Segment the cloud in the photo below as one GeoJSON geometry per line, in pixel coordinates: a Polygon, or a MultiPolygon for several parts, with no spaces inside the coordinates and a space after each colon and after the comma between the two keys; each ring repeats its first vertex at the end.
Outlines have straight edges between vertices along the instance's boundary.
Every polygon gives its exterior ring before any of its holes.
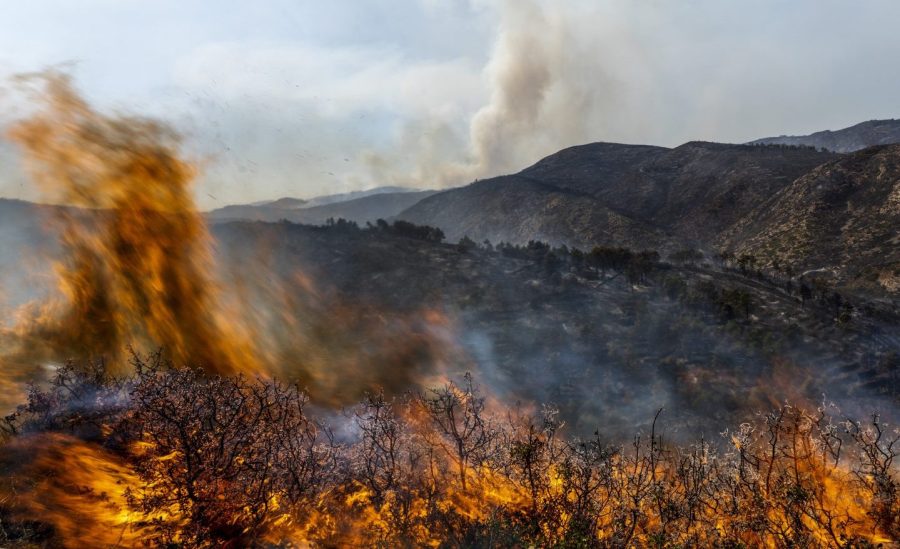
{"type": "MultiPolygon", "coordinates": [[[[96,0],[91,10],[75,9],[60,0],[40,0],[0,21],[0,50],[17,53],[0,56],[0,71],[33,70],[75,58],[78,84],[93,102],[165,117],[185,129],[196,153],[209,160],[199,197],[205,206],[290,195],[304,196],[391,183],[435,187],[464,184],[474,178],[515,171],[563,147],[598,140],[674,146],[691,139],[743,141],[770,134],[799,133],[846,126],[865,119],[895,116],[900,80],[889,68],[900,52],[900,41],[892,23],[900,16],[900,3],[883,0],[855,4],[834,0],[761,0],[752,4],[702,0],[683,2],[616,0],[378,0],[350,5],[309,1],[262,0],[258,3],[119,3],[96,0]]],[[[20,181],[0,183],[0,195],[22,196],[20,181]]]]}
{"type": "Polygon", "coordinates": [[[431,61],[411,61],[395,47],[358,48],[328,48],[305,45],[278,47],[248,48],[241,44],[220,43],[203,46],[179,61],[175,68],[175,83],[181,87],[197,92],[206,91],[225,101],[251,97],[270,100],[278,104],[284,102],[307,105],[325,116],[336,118],[348,117],[362,112],[383,111],[410,116],[453,115],[478,102],[483,90],[478,67],[463,58],[431,61]]]}
{"type": "MultiPolygon", "coordinates": [[[[393,175],[409,168],[409,158],[416,156],[416,162],[448,152],[444,146],[452,142],[453,151],[463,146],[454,135],[465,131],[466,121],[484,100],[485,88],[480,66],[465,58],[411,60],[396,48],[387,46],[334,48],[305,45],[248,48],[242,44],[220,43],[201,47],[179,60],[174,71],[174,82],[191,97],[180,109],[192,122],[185,124],[201,143],[200,152],[211,159],[205,179],[208,195],[229,197],[229,201],[257,200],[282,195],[307,196],[389,184],[413,182],[409,174],[393,175]],[[394,168],[375,169],[371,149],[380,146],[392,152],[394,168]]],[[[201,201],[210,207],[217,205],[201,196],[201,201]]]]}

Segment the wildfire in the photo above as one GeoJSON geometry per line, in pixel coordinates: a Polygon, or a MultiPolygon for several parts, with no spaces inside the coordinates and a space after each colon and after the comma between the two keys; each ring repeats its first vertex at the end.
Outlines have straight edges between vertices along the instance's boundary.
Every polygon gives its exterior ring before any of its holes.
{"type": "Polygon", "coordinates": [[[230,298],[213,275],[210,235],[189,194],[195,169],[179,157],[177,135],[156,121],[99,114],[74,93],[67,76],[43,75],[42,109],[9,133],[24,150],[35,178],[54,200],[80,208],[62,211],[64,257],[57,266],[61,299],[24,310],[14,331],[20,354],[5,361],[74,361],[56,369],[47,384],[30,388],[26,403],[2,422],[8,439],[0,450],[0,536],[22,545],[250,547],[264,542],[284,546],[466,547],[841,546],[896,540],[900,535],[900,488],[896,472],[900,436],[874,418],[869,424],[833,423],[825,413],[783,407],[712,444],[703,440],[688,448],[665,444],[654,432],[625,446],[568,437],[554,410],[527,406],[513,410],[480,389],[473,377],[452,375],[469,364],[452,345],[452,322],[437,310],[390,318],[376,307],[340,302],[299,273],[289,285],[241,284],[230,298]],[[283,308],[246,309],[241,300],[279,302],[283,308]],[[166,356],[142,353],[161,346],[166,356]]]}
{"type": "Polygon", "coordinates": [[[300,382],[324,403],[348,404],[376,385],[402,391],[416,376],[444,370],[447,357],[458,356],[446,334],[447,319],[438,311],[414,311],[408,315],[389,315],[366,303],[347,303],[320,288],[302,271],[286,279],[273,280],[270,251],[261,246],[239,261],[244,271],[236,275],[224,268],[217,271],[209,231],[190,194],[197,169],[180,155],[178,134],[158,121],[99,113],[78,96],[66,74],[46,73],[29,79],[40,84],[36,113],[10,128],[9,135],[23,150],[28,168],[48,201],[75,207],[55,209],[63,251],[55,266],[58,298],[18,309],[14,326],[2,332],[6,372],[27,372],[7,382],[11,385],[41,377],[32,365],[103,358],[111,370],[125,373],[129,348],[143,353],[161,347],[175,364],[198,366],[212,374],[273,375],[300,382]]]}
{"type": "MultiPolygon", "coordinates": [[[[570,544],[595,547],[700,546],[842,547],[894,541],[900,529],[894,459],[900,435],[888,433],[880,422],[833,424],[827,414],[785,407],[730,435],[724,452],[705,442],[684,449],[665,444],[653,434],[628,446],[607,445],[598,439],[566,440],[552,410],[520,414],[489,410],[472,382],[446,385],[424,394],[389,400],[375,394],[348,412],[357,433],[342,441],[311,415],[305,394],[267,379],[209,378],[199,372],[139,364],[140,376],[123,381],[110,378],[95,387],[105,447],[67,434],[22,435],[4,447],[0,462],[5,471],[0,508],[22,537],[46,535],[46,523],[69,546],[132,545],[243,546],[261,542],[290,546],[552,546],[570,544]],[[111,406],[123,390],[132,396],[126,408],[111,406]]],[[[50,393],[43,393],[13,422],[24,430],[60,420],[71,409],[70,390],[98,381],[70,370],[50,393]]]]}

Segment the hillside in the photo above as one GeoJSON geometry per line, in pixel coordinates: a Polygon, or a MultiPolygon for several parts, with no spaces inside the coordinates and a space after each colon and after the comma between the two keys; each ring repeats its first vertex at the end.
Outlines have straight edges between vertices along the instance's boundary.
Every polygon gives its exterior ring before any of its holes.
{"type": "Polygon", "coordinates": [[[514,176],[493,178],[431,196],[399,214],[398,218],[442,228],[451,240],[465,234],[476,240],[499,239],[520,243],[535,239],[584,247],[617,242],[635,248],[672,248],[690,244],[704,247],[712,244],[719,233],[739,221],[753,206],[816,166],[833,159],[836,155],[802,148],[760,147],[693,142],[671,149],[656,147],[598,143],[570,148],[550,156],[514,176]]]}
{"type": "Polygon", "coordinates": [[[343,364],[353,349],[366,349],[358,376],[378,378],[384,370],[396,373],[396,361],[412,361],[410,368],[424,368],[435,347],[420,340],[421,332],[398,339],[391,326],[398,319],[441,314],[441,339],[450,336],[459,349],[444,367],[450,375],[470,371],[499,394],[529,402],[551,402],[561,407],[562,417],[575,432],[588,433],[600,425],[604,434],[629,431],[635,425],[646,425],[658,407],[666,407],[668,431],[674,437],[702,432],[715,436],[717,425],[748,417],[773,402],[819,402],[823,393],[849,411],[858,405],[867,410],[885,397],[884,410],[894,409],[898,396],[900,337],[897,311],[863,300],[849,300],[837,311],[828,292],[802,301],[798,287],[708,264],[645,263],[636,274],[625,264],[605,268],[602,262],[539,246],[500,250],[472,249],[406,237],[377,229],[362,230],[347,226],[307,227],[288,224],[232,223],[215,226],[217,243],[237,273],[252,271],[258,248],[271,249],[267,263],[286,276],[301,270],[312,284],[298,299],[306,329],[328,337],[325,349],[308,349],[310,356],[327,353],[327,363],[343,364]],[[384,347],[403,344],[403,356],[382,365],[384,347]],[[335,314],[341,315],[341,327],[335,330],[335,314]]]}
{"type": "Polygon", "coordinates": [[[857,124],[850,127],[834,131],[827,130],[801,136],[783,136],[763,138],[750,142],[750,144],[776,144],[809,146],[844,153],[857,151],[871,146],[900,143],[900,120],[891,119],[887,120],[873,120],[857,124]]]}
{"type": "Polygon", "coordinates": [[[638,248],[663,248],[671,240],[670,236],[656,227],[602,206],[595,198],[585,193],[564,188],[522,175],[513,175],[479,181],[461,189],[446,191],[426,198],[396,216],[414,223],[440,227],[451,242],[467,236],[478,241],[525,243],[531,240],[588,248],[598,244],[615,244],[638,248]]]}
{"type": "MultiPolygon", "coordinates": [[[[345,223],[318,228],[288,223],[230,222],[212,226],[221,283],[249,301],[253,314],[268,314],[267,302],[298,323],[284,325],[285,337],[302,353],[284,356],[282,376],[299,379],[312,393],[328,382],[328,393],[348,402],[359,397],[364,386],[406,387],[408,375],[426,375],[437,364],[452,376],[471,370],[496,393],[524,401],[555,403],[572,431],[588,434],[601,423],[606,435],[630,434],[636,425],[646,425],[660,405],[666,407],[670,434],[717,433],[722,425],[737,422],[774,401],[817,401],[823,392],[846,408],[861,406],[866,413],[877,400],[886,399],[883,410],[896,409],[900,348],[896,305],[858,296],[845,296],[837,303],[828,287],[804,295],[799,283],[725,267],[710,259],[673,264],[635,255],[580,255],[542,245],[519,248],[470,248],[407,236],[384,226],[364,230],[345,223]],[[310,364],[322,365],[318,378],[303,377],[310,364]],[[358,379],[331,378],[348,367],[358,379]]],[[[21,297],[46,291],[52,282],[50,258],[30,253],[24,263],[18,249],[9,248],[0,257],[5,289],[21,297]]],[[[53,236],[42,231],[42,207],[20,202],[4,202],[0,228],[23,244],[39,243],[50,251],[53,236]]],[[[844,158],[818,170],[838,180],[841,170],[895,170],[896,151],[892,149],[850,162],[844,158]]],[[[509,183],[519,189],[529,185],[513,178],[509,183]]]]}
{"type": "Polygon", "coordinates": [[[372,189],[333,194],[314,197],[308,200],[304,201],[304,207],[312,207],[332,204],[349,201],[376,195],[392,193],[397,194],[421,191],[419,189],[397,186],[380,186],[372,189]]]}
{"type": "MultiPolygon", "coordinates": [[[[711,242],[712,237],[735,222],[751,208],[804,173],[836,156],[809,150],[774,147],[752,147],[704,142],[690,142],[673,149],[654,148],[624,162],[617,161],[617,170],[604,169],[604,157],[622,155],[608,144],[589,145],[564,150],[539,162],[521,173],[562,187],[582,190],[597,198],[603,205],[650,224],[663,228],[678,237],[703,243],[711,242]]],[[[625,152],[631,152],[632,146],[626,146],[625,152]]]]}
{"type": "Polygon", "coordinates": [[[727,245],[740,253],[752,254],[766,264],[790,265],[795,272],[816,271],[831,282],[879,291],[900,292],[900,144],[869,148],[823,165],[800,178],[760,205],[726,239],[727,245]]]}

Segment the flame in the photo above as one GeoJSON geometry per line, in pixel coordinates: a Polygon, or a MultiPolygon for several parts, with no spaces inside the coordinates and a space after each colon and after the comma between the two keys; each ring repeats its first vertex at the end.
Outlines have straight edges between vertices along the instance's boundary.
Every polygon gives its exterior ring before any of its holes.
{"type": "Polygon", "coordinates": [[[140,479],[123,460],[98,447],[69,436],[57,434],[47,434],[18,438],[5,445],[0,456],[0,465],[4,472],[0,489],[0,497],[5,508],[14,510],[13,519],[28,521],[40,520],[53,525],[53,532],[25,532],[22,536],[50,537],[65,547],[78,548],[86,547],[139,546],[146,533],[139,524],[143,517],[129,508],[126,491],[140,486],[140,479]]]}
{"type": "Polygon", "coordinates": [[[145,353],[161,347],[176,365],[198,366],[212,374],[250,373],[298,381],[323,404],[347,405],[375,386],[401,392],[427,374],[472,368],[450,334],[448,318],[440,311],[420,310],[388,315],[375,303],[347,302],[330,290],[319,288],[305,272],[273,281],[275,241],[283,237],[260,227],[252,257],[242,258],[238,275],[215,263],[210,233],[190,194],[197,169],[181,155],[179,137],[174,130],[155,120],[98,112],[79,96],[67,74],[50,71],[24,80],[37,86],[35,113],[12,126],[8,134],[23,151],[27,167],[48,201],[67,206],[54,210],[63,253],[54,266],[59,296],[44,302],[28,304],[14,312],[13,328],[0,328],[4,368],[2,374],[9,405],[22,400],[21,384],[44,376],[37,366],[103,358],[111,371],[126,373],[130,349],[145,353]]]}
{"type": "MultiPolygon", "coordinates": [[[[496,546],[514,546],[513,539],[542,546],[571,544],[632,547],[709,545],[842,547],[896,541],[897,493],[879,493],[873,474],[859,467],[860,450],[876,451],[880,435],[863,432],[861,445],[836,458],[834,431],[815,416],[788,406],[725,437],[733,446],[722,453],[706,443],[688,449],[665,446],[657,439],[638,440],[630,447],[607,446],[595,441],[564,440],[550,427],[539,427],[532,413],[513,419],[509,410],[475,407],[468,401],[477,397],[466,384],[436,390],[457,399],[453,414],[445,416],[418,396],[394,401],[376,400],[378,413],[359,413],[374,438],[357,437],[335,445],[304,428],[316,456],[298,450],[293,435],[283,439],[289,446],[268,446],[283,413],[305,425],[302,395],[262,379],[203,377],[189,370],[146,373],[132,385],[132,395],[142,394],[140,408],[134,403],[101,431],[107,441],[118,440],[111,434],[137,438],[114,452],[69,435],[40,434],[15,437],[0,449],[0,515],[20,530],[31,528],[70,547],[171,543],[204,546],[261,539],[274,545],[301,547],[466,546],[496,535],[496,546]],[[455,445],[454,430],[440,420],[446,416],[471,435],[471,414],[480,414],[488,437],[475,437],[485,452],[461,462],[459,453],[471,440],[455,445]],[[284,467],[302,465],[308,459],[318,460],[302,491],[293,493],[284,467]],[[285,395],[298,397],[283,408],[273,404],[285,395]],[[220,420],[227,436],[207,425],[220,420]],[[365,460],[379,451],[380,459],[365,460]]],[[[886,487],[896,487],[896,465],[889,465],[886,487]]]]}
{"type": "MultiPolygon", "coordinates": [[[[780,442],[770,447],[763,431],[743,430],[729,436],[733,447],[721,455],[705,446],[688,450],[662,446],[655,438],[626,447],[608,447],[595,440],[561,440],[556,429],[520,420],[497,399],[445,381],[470,364],[452,342],[453,323],[439,310],[389,317],[374,304],[343,303],[299,272],[288,285],[271,284],[264,276],[228,297],[214,275],[210,236],[190,196],[195,168],[180,157],[176,133],[155,121],[98,113],[76,95],[66,75],[43,75],[42,109],[12,128],[10,135],[24,149],[33,175],[53,200],[80,208],[61,211],[65,257],[56,266],[61,299],[20,310],[14,333],[21,354],[5,360],[29,362],[107,357],[109,366],[125,375],[125,349],[164,347],[177,368],[127,378],[131,397],[94,436],[108,446],[61,433],[16,434],[0,449],[0,515],[21,526],[20,538],[74,547],[137,546],[162,530],[171,544],[261,538],[280,546],[466,546],[478,532],[511,545],[635,546],[842,546],[845,540],[890,541],[893,535],[873,519],[874,495],[848,460],[829,462],[811,417],[789,410],[774,426],[780,442]],[[376,437],[392,436],[369,444],[357,431],[345,441],[321,440],[327,430],[309,426],[300,393],[270,386],[273,373],[303,383],[318,404],[349,404],[376,386],[396,391],[419,382],[443,387],[431,397],[448,399],[429,406],[428,394],[382,403],[376,437]],[[284,420],[294,421],[318,446],[304,455],[293,430],[275,444],[262,436],[280,436],[284,420]],[[300,491],[288,490],[298,455],[319,467],[300,491]],[[158,382],[164,390],[143,395],[156,416],[136,414],[136,394],[158,382]],[[179,499],[178,481],[190,483],[200,496],[179,499]],[[153,434],[150,416],[177,427],[153,434]],[[392,455],[372,458],[369,478],[361,463],[375,451],[392,455]],[[201,365],[206,377],[176,366],[201,365]],[[235,444],[215,438],[223,432],[234,434],[235,444]],[[261,301],[273,306],[253,309],[245,303],[261,301]],[[217,530],[205,538],[196,533],[204,527],[217,530]],[[208,376],[248,372],[253,376],[208,376]],[[292,408],[275,407],[278,397],[292,408]],[[252,516],[252,529],[240,522],[252,516]],[[255,476],[276,470],[276,477],[255,476]]],[[[37,410],[72,411],[61,395],[33,392],[29,401],[37,410]]],[[[97,403],[87,398],[74,404],[89,408],[97,403]]]]}
{"type": "MultiPolygon", "coordinates": [[[[428,516],[440,515],[451,524],[484,526],[499,517],[536,518],[534,537],[549,545],[575,539],[587,546],[701,546],[719,544],[761,547],[784,547],[797,540],[814,547],[839,547],[863,541],[875,544],[896,541],[873,524],[870,508],[872,496],[863,492],[847,464],[829,465],[813,456],[814,438],[797,432],[789,443],[798,445],[798,453],[767,464],[782,484],[768,486],[761,476],[729,495],[742,474],[735,470],[704,480],[697,477],[697,505],[690,514],[669,505],[689,504],[691,486],[684,484],[683,460],[662,460],[655,465],[622,451],[607,461],[608,472],[597,471],[591,494],[572,480],[571,463],[552,463],[543,470],[539,491],[531,492],[523,478],[489,465],[468,468],[469,482],[464,488],[452,472],[454,465],[435,453],[422,468],[421,476],[431,478],[433,491],[393,491],[379,499],[369,487],[357,482],[338,488],[317,502],[315,511],[272,539],[307,546],[445,546],[456,532],[428,528],[428,516]],[[587,516],[593,523],[577,537],[571,537],[587,516]],[[726,503],[736,496],[742,511],[733,511],[726,503]],[[584,509],[588,514],[573,513],[587,497],[590,501],[584,509]]],[[[692,456],[707,475],[725,463],[707,450],[692,456]]]]}
{"type": "Polygon", "coordinates": [[[218,287],[209,275],[212,262],[208,232],[190,194],[196,169],[179,157],[177,134],[156,121],[132,117],[106,115],[93,110],[74,90],[67,75],[51,72],[36,77],[44,86],[39,98],[42,108],[10,129],[9,136],[24,150],[27,168],[50,200],[83,209],[59,211],[65,257],[56,267],[61,299],[26,311],[27,321],[20,322],[17,332],[28,352],[43,359],[109,357],[112,365],[122,366],[121,355],[130,345],[139,348],[161,346],[179,363],[199,364],[211,372],[224,374],[259,370],[248,336],[236,330],[240,323],[227,322],[219,306],[218,287]]]}

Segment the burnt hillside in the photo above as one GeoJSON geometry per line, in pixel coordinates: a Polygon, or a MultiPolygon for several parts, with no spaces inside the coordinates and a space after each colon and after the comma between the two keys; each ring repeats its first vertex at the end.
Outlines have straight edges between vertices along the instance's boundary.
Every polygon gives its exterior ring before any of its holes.
{"type": "Polygon", "coordinates": [[[290,224],[233,223],[215,227],[215,236],[231,265],[252,265],[259,243],[275,243],[269,265],[285,276],[300,271],[320,284],[316,287],[317,303],[306,317],[315,326],[318,315],[328,315],[335,297],[397,315],[426,309],[441,311],[452,320],[453,332],[469,360],[455,367],[474,370],[499,393],[507,397],[559,404],[566,422],[577,431],[602,422],[617,433],[650,419],[655,408],[666,407],[675,418],[673,425],[713,430],[724,422],[745,417],[775,401],[819,402],[823,394],[845,406],[868,408],[881,401],[888,410],[897,405],[900,343],[896,310],[881,304],[842,298],[826,288],[811,288],[703,259],[672,264],[651,254],[626,254],[610,249],[584,254],[533,243],[529,246],[483,249],[411,238],[375,228],[367,230],[348,225],[309,227],[290,224]]]}
{"type": "Polygon", "coordinates": [[[720,233],[740,221],[752,208],[815,167],[837,157],[833,154],[802,147],[760,147],[692,142],[673,149],[605,143],[598,143],[565,149],[512,176],[492,178],[430,196],[398,215],[403,220],[440,226],[452,241],[465,235],[479,241],[485,238],[522,243],[537,238],[551,242],[585,247],[616,243],[637,248],[676,248],[685,244],[713,247],[720,233]]]}

